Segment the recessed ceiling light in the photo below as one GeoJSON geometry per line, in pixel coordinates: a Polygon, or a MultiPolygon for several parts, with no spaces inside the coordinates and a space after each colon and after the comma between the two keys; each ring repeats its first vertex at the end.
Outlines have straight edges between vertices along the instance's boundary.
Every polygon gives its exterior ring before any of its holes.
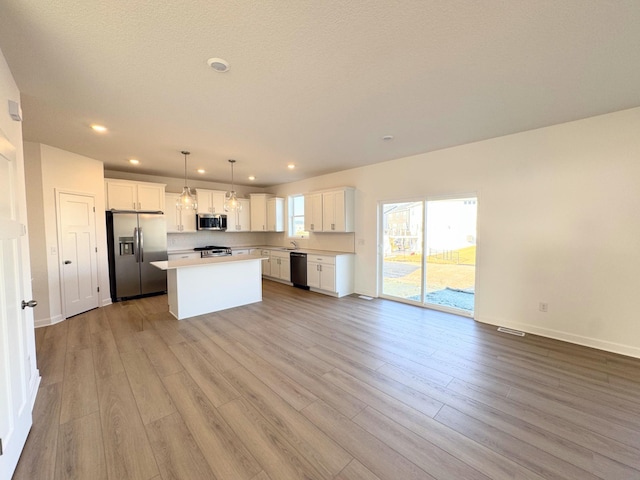
{"type": "Polygon", "coordinates": [[[288,164],[287,167],[289,169],[294,169],[295,167],[295,165],[293,164],[288,164]]]}
{"type": "Polygon", "coordinates": [[[252,181],[256,179],[256,177],[252,175],[253,176],[249,176],[248,179],[252,181]]]}
{"type": "Polygon", "coordinates": [[[130,159],[129,161],[130,163],[135,165],[139,164],[139,160],[135,159],[130,159]]]}
{"type": "Polygon", "coordinates": [[[391,141],[395,138],[394,137],[393,135],[386,135],[381,138],[385,141],[391,141]]]}
{"type": "Polygon", "coordinates": [[[226,60],[219,58],[211,58],[207,60],[207,64],[214,70],[219,73],[223,73],[228,71],[230,68],[229,64],[226,60]]]}
{"type": "Polygon", "coordinates": [[[202,174],[206,173],[205,172],[205,170],[203,169],[197,169],[197,173],[202,174]]]}
{"type": "Polygon", "coordinates": [[[91,127],[94,131],[101,133],[103,133],[107,131],[107,129],[105,126],[94,124],[92,124],[91,127]]]}

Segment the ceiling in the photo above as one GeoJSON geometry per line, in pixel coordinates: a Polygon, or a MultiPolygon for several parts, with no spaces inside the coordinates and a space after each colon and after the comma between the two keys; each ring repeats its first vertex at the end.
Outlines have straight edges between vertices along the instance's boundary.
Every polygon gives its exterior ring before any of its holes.
{"type": "Polygon", "coordinates": [[[227,159],[235,158],[235,183],[263,187],[620,110],[640,106],[640,1],[571,0],[486,1],[383,0],[262,1],[88,0],[0,0],[0,45],[22,94],[24,140],[44,143],[103,161],[106,169],[178,177],[184,176],[183,148],[190,150],[189,177],[196,177],[195,168],[205,168],[204,180],[229,182],[231,174],[227,159]],[[221,57],[230,63],[230,71],[219,74],[206,64],[210,57],[221,57]],[[108,127],[108,133],[96,134],[88,127],[95,122],[108,127]],[[136,167],[127,162],[131,157],[141,161],[136,167]]]}

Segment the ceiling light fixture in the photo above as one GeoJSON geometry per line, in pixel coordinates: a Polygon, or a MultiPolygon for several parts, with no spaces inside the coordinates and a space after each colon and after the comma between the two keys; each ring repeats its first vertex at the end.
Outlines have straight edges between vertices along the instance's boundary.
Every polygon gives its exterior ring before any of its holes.
{"type": "Polygon", "coordinates": [[[238,212],[242,210],[242,204],[238,200],[236,193],[234,189],[234,165],[237,160],[229,159],[228,161],[231,165],[231,180],[232,178],[231,186],[231,190],[225,193],[224,210],[227,212],[234,211],[238,211],[238,212]]]}
{"type": "Polygon", "coordinates": [[[107,130],[108,129],[104,126],[95,124],[92,124],[91,127],[95,132],[101,133],[105,133],[107,130]]]}
{"type": "Polygon", "coordinates": [[[202,174],[206,173],[207,172],[203,169],[197,169],[197,173],[202,174]]]}
{"type": "Polygon", "coordinates": [[[130,163],[134,165],[135,165],[139,164],[139,160],[135,159],[130,159],[129,162],[130,163]]]}
{"type": "Polygon", "coordinates": [[[197,210],[197,203],[195,195],[191,191],[187,184],[187,156],[191,153],[188,151],[180,151],[184,156],[184,164],[185,178],[183,191],[177,201],[176,206],[178,209],[185,210],[197,210]]]}
{"type": "Polygon", "coordinates": [[[288,163],[287,168],[291,170],[294,169],[295,169],[295,165],[293,164],[289,164],[288,163]]]}
{"type": "Polygon", "coordinates": [[[390,141],[394,139],[394,136],[392,135],[386,135],[381,138],[385,141],[390,141]]]}
{"type": "Polygon", "coordinates": [[[214,70],[219,73],[223,73],[227,72],[230,68],[229,63],[223,59],[219,58],[211,58],[207,60],[207,64],[214,70]]]}
{"type": "Polygon", "coordinates": [[[256,177],[252,175],[253,176],[249,176],[248,179],[252,181],[253,181],[257,178],[256,177]]]}

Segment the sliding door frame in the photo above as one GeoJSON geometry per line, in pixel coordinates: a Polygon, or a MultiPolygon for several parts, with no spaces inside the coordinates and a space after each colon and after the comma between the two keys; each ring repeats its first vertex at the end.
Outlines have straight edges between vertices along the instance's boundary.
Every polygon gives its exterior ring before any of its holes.
{"type": "Polygon", "coordinates": [[[464,199],[471,198],[476,198],[476,246],[478,245],[479,215],[479,192],[472,193],[445,195],[412,197],[400,199],[378,201],[378,232],[377,287],[378,297],[425,308],[472,318],[476,318],[478,314],[477,302],[478,282],[478,257],[476,249],[476,258],[474,278],[474,310],[470,312],[464,310],[425,302],[427,281],[427,257],[426,253],[427,235],[426,231],[428,210],[427,203],[431,201],[464,199]],[[421,300],[417,301],[384,294],[384,223],[383,219],[384,211],[384,205],[398,203],[411,203],[414,202],[423,202],[423,213],[422,258],[421,267],[422,271],[421,300]]]}

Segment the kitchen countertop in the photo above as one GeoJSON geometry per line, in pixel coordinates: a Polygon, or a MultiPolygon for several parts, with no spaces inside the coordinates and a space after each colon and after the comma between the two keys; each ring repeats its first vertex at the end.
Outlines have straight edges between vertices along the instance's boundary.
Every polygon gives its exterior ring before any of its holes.
{"type": "MultiPolygon", "coordinates": [[[[323,255],[327,256],[348,255],[353,255],[356,253],[350,252],[343,252],[319,250],[301,248],[294,250],[288,250],[287,248],[279,246],[257,245],[259,246],[234,246],[230,247],[232,251],[235,250],[243,250],[260,249],[280,251],[305,253],[311,255],[323,255]]],[[[183,249],[168,250],[167,254],[175,254],[194,253],[193,248],[189,249],[183,249]]]]}
{"type": "Polygon", "coordinates": [[[171,261],[163,261],[149,262],[154,266],[162,270],[167,270],[188,267],[198,267],[209,264],[217,264],[235,262],[241,262],[255,260],[261,260],[265,258],[259,255],[249,255],[233,256],[227,255],[229,256],[212,257],[191,259],[187,259],[171,261]]]}

